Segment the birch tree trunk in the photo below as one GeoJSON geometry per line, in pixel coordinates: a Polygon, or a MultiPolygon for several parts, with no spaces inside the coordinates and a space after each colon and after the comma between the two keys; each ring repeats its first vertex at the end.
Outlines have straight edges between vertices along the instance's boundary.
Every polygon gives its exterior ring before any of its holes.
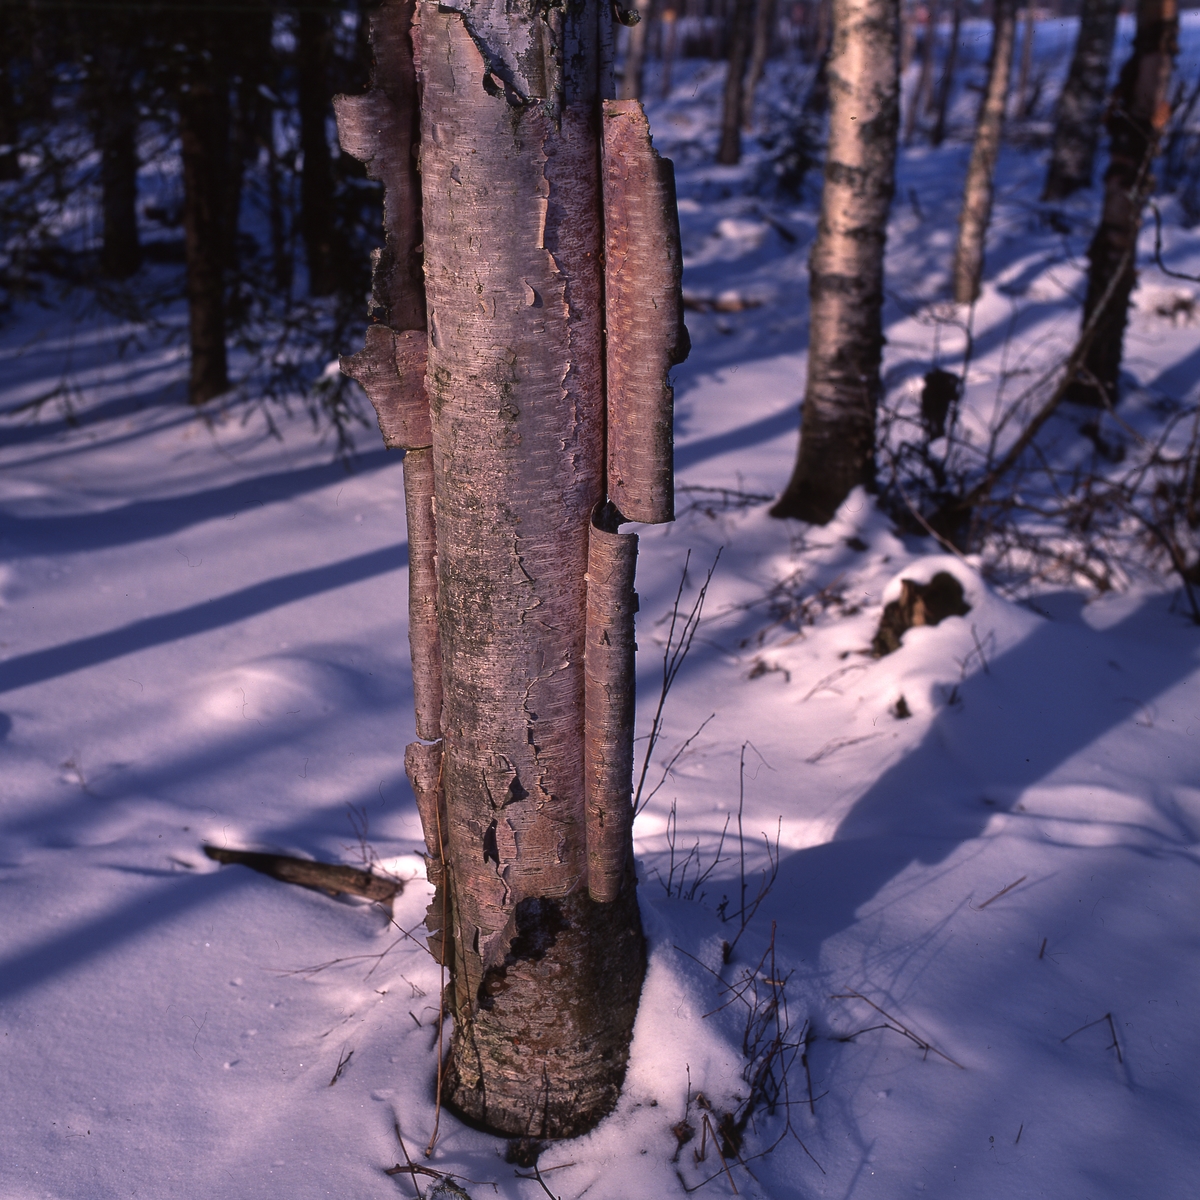
{"type": "Polygon", "coordinates": [[[981,105],[964,190],[952,276],[954,301],[961,304],[971,304],[978,298],[982,276],[985,240],[991,214],[995,168],[999,153],[1014,50],[1016,19],[1016,0],[995,0],[992,48],[986,89],[981,105]]]}
{"type": "Polygon", "coordinates": [[[881,388],[879,369],[883,342],[881,321],[883,269],[888,213],[893,192],[899,116],[898,38],[899,0],[834,0],[832,39],[826,68],[830,100],[829,133],[818,233],[810,258],[810,316],[807,380],[797,461],[791,480],[770,513],[825,524],[855,485],[873,483],[875,416],[881,388]]]}
{"type": "Polygon", "coordinates": [[[1110,135],[1110,161],[1104,177],[1104,204],[1099,224],[1089,248],[1089,276],[1083,314],[1084,325],[1101,306],[1103,310],[1080,375],[1067,392],[1068,401],[1111,407],[1118,401],[1118,383],[1129,300],[1137,281],[1136,246],[1143,208],[1155,182],[1150,168],[1171,111],[1167,92],[1178,48],[1178,0],[1139,0],[1133,53],[1123,67],[1110,103],[1106,124],[1110,135]]]}
{"type": "Polygon", "coordinates": [[[1050,161],[1042,197],[1043,201],[1060,201],[1076,191],[1091,186],[1096,148],[1099,138],[1120,0],[1085,0],[1081,11],[1079,31],[1067,77],[1058,102],[1050,161]]]}
{"type": "Polygon", "coordinates": [[[734,0],[729,57],[723,96],[722,131],[716,161],[724,165],[735,165],[741,160],[742,104],[748,53],[753,32],[755,0],[734,0]]]}
{"type": "Polygon", "coordinates": [[[439,886],[427,919],[431,947],[451,972],[454,1032],[438,1085],[443,1100],[466,1119],[512,1137],[568,1137],[585,1131],[614,1106],[623,1079],[645,963],[632,854],[633,569],[637,537],[617,532],[622,520],[671,520],[669,366],[682,355],[680,257],[671,168],[653,152],[639,103],[612,100],[612,8],[595,0],[564,10],[522,2],[419,0],[408,42],[413,0],[388,0],[371,22],[377,68],[371,93],[335,101],[343,147],[385,182],[386,245],[375,266],[375,317],[364,352],[343,362],[374,400],[388,443],[406,447],[414,697],[420,739],[407,748],[406,765],[423,821],[430,879],[439,886]],[[417,83],[420,87],[420,208],[413,185],[417,83]],[[424,288],[409,269],[424,245],[424,288]]]}

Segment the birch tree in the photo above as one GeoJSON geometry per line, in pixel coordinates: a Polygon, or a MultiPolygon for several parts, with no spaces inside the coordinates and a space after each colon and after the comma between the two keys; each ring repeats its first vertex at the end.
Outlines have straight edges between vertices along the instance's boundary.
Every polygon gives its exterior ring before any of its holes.
{"type": "Polygon", "coordinates": [[[410,566],[410,629],[418,739],[404,753],[425,834],[429,878],[438,887],[427,919],[431,949],[451,974],[453,1037],[437,1080],[442,1100],[461,1115],[498,1133],[537,1138],[579,1135],[613,1107],[622,1083],[645,964],[632,856],[633,578],[637,538],[618,531],[622,522],[672,519],[670,365],[687,351],[681,319],[679,240],[671,165],[654,153],[640,103],[612,100],[612,9],[596,0],[561,9],[533,2],[387,0],[372,20],[375,83],[366,96],[335,100],[342,145],[384,182],[387,241],[376,262],[373,323],[363,352],[342,362],[375,403],[387,444],[404,447],[410,566]]]}
{"type": "Polygon", "coordinates": [[[1137,281],[1136,250],[1142,212],[1155,183],[1150,168],[1171,111],[1167,92],[1178,46],[1179,22],[1177,0],[1138,0],[1135,43],[1111,97],[1106,123],[1110,137],[1110,161],[1104,177],[1104,202],[1100,221],[1089,248],[1089,273],[1083,315],[1085,329],[1099,312],[1083,367],[1066,394],[1071,401],[1112,407],[1118,399],[1118,384],[1129,301],[1137,281]]]}
{"type": "Polygon", "coordinates": [[[1085,0],[1080,15],[1080,25],[1068,74],[1058,101],[1050,161],[1042,197],[1046,201],[1060,201],[1074,192],[1091,185],[1095,154],[1099,138],[1120,0],[1085,0]]]}
{"type": "Polygon", "coordinates": [[[983,270],[985,240],[992,210],[995,167],[999,153],[1015,43],[1016,0],[994,0],[993,37],[986,89],[981,104],[964,189],[952,275],[954,300],[961,304],[971,304],[978,298],[983,270]]]}
{"type": "Polygon", "coordinates": [[[881,387],[883,268],[888,213],[893,192],[899,117],[899,0],[834,0],[832,38],[828,55],[829,131],[818,232],[810,258],[810,312],[807,375],[798,457],[789,483],[771,510],[772,515],[826,524],[855,485],[873,483],[875,418],[881,387]]]}

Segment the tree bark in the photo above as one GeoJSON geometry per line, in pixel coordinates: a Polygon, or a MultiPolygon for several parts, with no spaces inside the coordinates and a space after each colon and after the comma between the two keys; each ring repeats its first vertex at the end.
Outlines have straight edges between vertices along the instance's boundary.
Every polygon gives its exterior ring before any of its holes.
{"type": "Polygon", "coordinates": [[[419,741],[409,746],[405,760],[425,829],[430,879],[439,885],[427,922],[432,950],[451,968],[454,1034],[439,1082],[443,1100],[467,1120],[512,1137],[567,1137],[588,1130],[617,1101],[645,964],[631,849],[632,568],[637,539],[616,530],[623,519],[669,519],[670,499],[659,484],[671,466],[655,436],[671,403],[665,370],[681,354],[678,235],[669,167],[653,153],[640,104],[601,101],[611,94],[612,17],[609,5],[593,2],[562,10],[533,4],[421,0],[408,42],[412,0],[388,0],[371,23],[376,53],[375,87],[365,97],[335,99],[342,145],[385,182],[387,244],[376,260],[373,325],[364,351],[343,362],[375,401],[387,444],[406,446],[414,674],[419,741]],[[629,473],[620,470],[622,428],[661,452],[629,473]],[[412,188],[415,67],[420,83],[420,210],[412,188]],[[640,347],[632,370],[617,351],[628,343],[640,347]],[[425,284],[409,270],[424,246],[425,284]]]}
{"type": "Polygon", "coordinates": [[[306,6],[299,11],[297,46],[297,84],[301,150],[303,155],[300,195],[301,202],[300,225],[305,248],[310,296],[326,296],[337,289],[334,217],[334,178],[326,128],[330,107],[330,95],[327,82],[327,62],[329,33],[327,13],[306,6]]]}
{"type": "Polygon", "coordinates": [[[1015,100],[1012,116],[1018,120],[1023,119],[1028,115],[1029,101],[1029,93],[1033,55],[1034,36],[1036,26],[1033,7],[1029,5],[1025,8],[1022,32],[1021,49],[1015,100]]]}
{"type": "Polygon", "coordinates": [[[1137,281],[1136,246],[1143,208],[1155,184],[1150,168],[1171,111],[1167,92],[1178,48],[1179,17],[1176,0],[1139,0],[1133,52],[1123,68],[1110,102],[1106,124],[1110,137],[1110,161],[1104,177],[1104,202],[1101,219],[1089,248],[1089,275],[1083,315],[1085,325],[1115,281],[1079,376],[1070,386],[1066,398],[1074,402],[1112,407],[1118,400],[1118,383],[1129,300],[1137,281]]]}
{"type": "Polygon", "coordinates": [[[1014,50],[1016,19],[1015,0],[995,0],[992,48],[986,89],[981,104],[964,189],[964,195],[959,220],[959,231],[952,274],[955,303],[971,304],[978,298],[982,276],[985,240],[991,214],[995,168],[999,153],[1014,50]]]}
{"type": "Polygon", "coordinates": [[[11,181],[19,178],[21,174],[17,147],[20,125],[16,91],[13,79],[13,66],[17,58],[17,37],[16,22],[4,6],[0,5],[0,52],[0,182],[11,181]]]}
{"type": "Polygon", "coordinates": [[[229,109],[225,81],[212,78],[200,68],[195,71],[178,100],[184,192],[184,223],[187,295],[189,312],[190,362],[188,402],[199,405],[229,389],[225,340],[224,255],[225,168],[227,164],[229,109]]]}
{"type": "Polygon", "coordinates": [[[729,57],[724,89],[722,116],[722,131],[716,161],[724,165],[736,165],[740,160],[741,152],[742,105],[749,46],[753,33],[755,0],[735,0],[732,17],[729,57]]]}
{"type": "Polygon", "coordinates": [[[875,414],[881,390],[879,369],[883,342],[881,319],[883,268],[888,212],[893,192],[899,116],[898,38],[898,0],[835,0],[828,70],[830,101],[829,138],[818,232],[810,260],[810,322],[807,383],[802,412],[800,446],[794,474],[770,513],[825,524],[855,485],[873,485],[875,414]]]}
{"type": "Polygon", "coordinates": [[[1080,17],[1080,26],[1069,71],[1058,102],[1050,161],[1042,196],[1043,201],[1060,201],[1078,190],[1091,186],[1096,152],[1107,88],[1108,75],[1121,0],[1085,0],[1080,17]]]}
{"type": "Polygon", "coordinates": [[[951,29],[942,76],[937,91],[935,105],[935,120],[930,136],[930,144],[934,147],[940,146],[945,137],[948,107],[952,94],[958,53],[963,7],[963,0],[955,0],[952,11],[951,29]]]}

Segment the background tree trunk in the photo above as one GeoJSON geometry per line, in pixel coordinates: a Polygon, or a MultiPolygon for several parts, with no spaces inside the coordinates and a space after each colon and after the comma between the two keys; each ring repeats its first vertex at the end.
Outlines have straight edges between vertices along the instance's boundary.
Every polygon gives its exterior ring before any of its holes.
{"type": "Polygon", "coordinates": [[[875,416],[881,388],[879,370],[883,340],[881,323],[883,265],[889,207],[893,192],[899,115],[898,0],[835,0],[828,70],[830,101],[829,137],[818,231],[810,259],[810,324],[807,379],[797,463],[790,482],[770,513],[825,524],[855,485],[873,483],[875,416]]]}
{"type": "Polygon", "coordinates": [[[754,30],[750,62],[747,74],[742,102],[742,129],[749,129],[752,123],[755,94],[771,52],[774,37],[777,6],[776,0],[758,0],[755,13],[754,30]]]}
{"type": "Polygon", "coordinates": [[[19,112],[13,78],[13,67],[18,55],[16,22],[4,6],[0,4],[0,182],[11,181],[21,177],[17,148],[19,137],[19,112]]]}
{"type": "Polygon", "coordinates": [[[724,165],[735,165],[740,161],[741,153],[742,103],[749,46],[753,33],[755,0],[735,0],[730,33],[729,59],[724,88],[721,135],[716,161],[724,165]]]}
{"type": "Polygon", "coordinates": [[[985,240],[991,214],[995,168],[999,153],[1014,50],[1016,18],[1015,0],[995,0],[992,50],[986,89],[981,105],[965,184],[952,277],[954,300],[961,304],[972,304],[978,297],[982,276],[985,240]]]}
{"type": "Polygon", "coordinates": [[[1091,184],[1118,15],[1121,0],[1084,0],[1080,17],[1080,26],[1068,75],[1058,102],[1050,161],[1042,197],[1046,201],[1058,201],[1091,184]]]}
{"type": "Polygon", "coordinates": [[[1016,120],[1024,119],[1028,114],[1035,28],[1034,8],[1028,4],[1024,11],[1024,17],[1022,25],[1021,53],[1019,63],[1015,101],[1013,106],[1012,115],[1016,120]]]}
{"type": "Polygon", "coordinates": [[[908,146],[914,137],[921,111],[927,107],[933,74],[934,50],[938,13],[932,5],[927,11],[920,48],[920,63],[918,80],[911,97],[904,124],[903,143],[908,146]]]}
{"type": "Polygon", "coordinates": [[[936,148],[944,142],[949,102],[952,95],[957,62],[963,7],[963,0],[954,0],[949,41],[947,47],[943,73],[937,91],[935,105],[935,120],[930,136],[930,144],[936,148]]]}
{"type": "Polygon", "coordinates": [[[337,286],[334,223],[334,178],[327,133],[327,121],[330,110],[330,95],[327,78],[328,15],[323,11],[306,6],[299,11],[297,38],[297,83],[300,141],[303,158],[300,222],[308,269],[309,293],[315,297],[333,294],[337,286]]]}
{"type": "Polygon", "coordinates": [[[636,7],[641,19],[629,29],[627,52],[625,58],[619,93],[620,99],[637,99],[642,96],[644,87],[644,73],[651,26],[656,16],[657,6],[656,0],[644,0],[636,7]]]}
{"type": "Polygon", "coordinates": [[[102,224],[101,273],[110,279],[124,279],[134,274],[140,265],[140,251],[137,216],[137,184],[138,162],[137,148],[138,112],[132,84],[132,64],[113,41],[101,41],[94,53],[90,91],[94,97],[97,147],[101,157],[102,224]]]}
{"type": "Polygon", "coordinates": [[[178,101],[184,192],[184,229],[190,346],[189,403],[200,404],[228,390],[225,326],[224,217],[229,114],[227,86],[222,78],[212,78],[211,65],[202,63],[197,66],[178,101]]]}
{"type": "Polygon", "coordinates": [[[1080,375],[1066,394],[1070,401],[1111,407],[1117,402],[1119,373],[1130,297],[1137,281],[1136,246],[1143,208],[1155,185],[1150,167],[1169,116],[1168,88],[1178,48],[1178,12],[1176,0],[1139,0],[1133,53],[1123,67],[1109,106],[1110,161],[1104,179],[1104,203],[1100,222],[1089,248],[1089,275],[1083,315],[1085,325],[1102,302],[1104,307],[1080,375]]]}

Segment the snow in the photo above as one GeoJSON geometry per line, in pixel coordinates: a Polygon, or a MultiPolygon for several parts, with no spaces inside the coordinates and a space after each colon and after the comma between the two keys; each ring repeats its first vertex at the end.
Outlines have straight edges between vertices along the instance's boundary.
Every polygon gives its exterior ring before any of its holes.
{"type": "MultiPolygon", "coordinates": [[[[539,1168],[555,1197],[675,1196],[712,1175],[701,1195],[732,1191],[713,1148],[696,1163],[707,1098],[713,1123],[745,1093],[746,996],[785,995],[792,1042],[805,1034],[813,1100],[798,1056],[787,1071],[791,1137],[732,1173],[740,1195],[767,1197],[1186,1197],[1200,1162],[1200,1027],[1190,1007],[1200,990],[1200,643],[1168,582],[1097,596],[1067,587],[1008,588],[986,565],[898,532],[859,492],[824,530],[772,522],[762,505],[725,509],[707,492],[681,490],[677,524],[640,531],[639,734],[657,704],[665,624],[688,552],[687,604],[721,549],[696,642],[672,690],[649,784],[710,715],[635,825],[650,962],[622,1103],[590,1136],[545,1150],[539,1168]],[[901,579],[925,581],[944,570],[961,581],[970,613],[907,633],[901,651],[877,661],[864,652],[901,579]],[[778,852],[778,874],[725,965],[721,945],[739,934],[738,793],[750,900],[778,852]],[[672,1127],[687,1117],[698,1136],[678,1150],[672,1127]]],[[[442,1115],[432,1157],[439,973],[423,950],[421,833],[400,760],[413,724],[405,619],[406,563],[400,462],[367,437],[348,473],[302,419],[282,420],[282,442],[241,402],[195,414],[180,403],[180,348],[147,338],[120,355],[118,320],[73,308],[20,310],[4,329],[0,448],[0,896],[0,1194],[7,1198],[411,1196],[394,1124],[412,1157],[478,1197],[544,1195],[497,1141],[442,1115]],[[374,855],[408,882],[390,922],[377,906],[297,889],[203,856],[207,842],[358,863],[374,855]],[[60,386],[38,411],[14,409],[60,386]]],[[[678,160],[689,293],[714,302],[688,315],[696,351],[676,375],[679,485],[775,494],[791,470],[804,368],[806,248],[816,228],[812,203],[787,205],[745,191],[762,153],[751,144],[743,172],[710,167],[720,70],[678,63],[672,97],[651,107],[660,148],[678,160]]],[[[1093,192],[1072,202],[1069,236],[1033,220],[1043,152],[1024,142],[1005,148],[967,407],[986,427],[1006,354],[1046,365],[1071,341],[1093,192]]],[[[921,317],[943,294],[965,145],[959,135],[937,153],[917,144],[903,156],[890,242],[885,374],[892,393],[911,387],[932,360],[937,327],[921,317]]],[[[1194,402],[1200,329],[1158,302],[1181,288],[1145,262],[1125,365],[1146,392],[1194,402]]],[[[1200,234],[1182,229],[1163,197],[1171,265],[1200,271],[1200,234]]],[[[783,1108],[749,1128],[743,1156],[758,1155],[785,1132],[783,1108]]],[[[1037,51],[1058,63],[1069,40],[1047,32],[1037,51]]],[[[963,348],[946,333],[938,350],[952,369],[963,348]]],[[[1195,58],[1198,23],[1187,13],[1184,50],[1195,58]]]]}

